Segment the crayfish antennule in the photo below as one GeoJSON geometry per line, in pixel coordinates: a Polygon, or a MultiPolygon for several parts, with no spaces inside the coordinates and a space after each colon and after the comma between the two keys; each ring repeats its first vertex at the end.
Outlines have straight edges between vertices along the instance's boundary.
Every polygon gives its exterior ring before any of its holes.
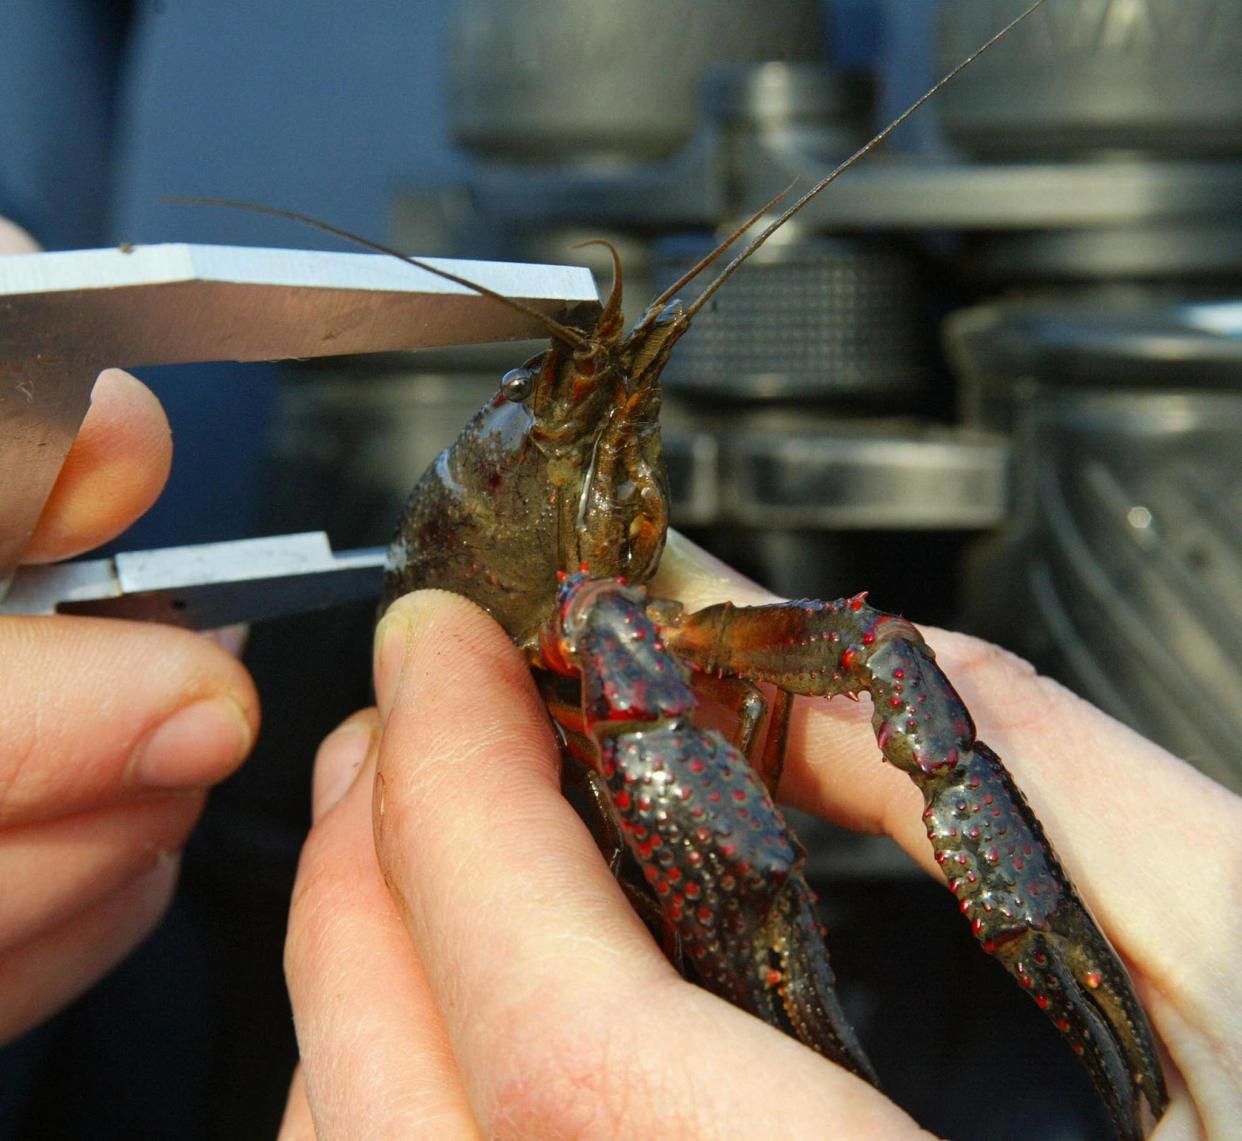
{"type": "Polygon", "coordinates": [[[574,249],[597,245],[606,248],[611,256],[613,267],[613,284],[608,298],[597,320],[597,334],[607,343],[614,343],[619,339],[624,323],[622,308],[623,276],[621,257],[614,244],[606,239],[598,238],[576,243],[574,249]]]}

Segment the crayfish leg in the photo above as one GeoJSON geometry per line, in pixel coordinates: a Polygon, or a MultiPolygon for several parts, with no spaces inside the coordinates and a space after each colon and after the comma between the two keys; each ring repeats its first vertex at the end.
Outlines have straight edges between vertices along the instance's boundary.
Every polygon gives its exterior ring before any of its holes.
{"type": "Polygon", "coordinates": [[[734,713],[738,720],[736,731],[731,738],[733,745],[746,756],[751,766],[762,778],[770,794],[775,797],[782,770],[792,704],[791,696],[778,690],[773,701],[769,701],[758,687],[745,679],[699,673],[691,675],[690,684],[696,695],[714,702],[734,713]]]}
{"type": "Polygon", "coordinates": [[[830,603],[811,600],[741,608],[725,603],[677,616],[662,632],[672,649],[701,671],[775,684],[779,691],[814,696],[870,694],[874,708],[872,722],[883,758],[907,773],[924,795],[927,831],[935,856],[984,950],[997,956],[1057,1026],[1083,1061],[1123,1138],[1141,1138],[1143,1098],[1157,1119],[1167,1105],[1167,1093],[1151,1030],[1124,966],[1082,902],[1019,788],[994,752],[978,739],[969,713],[916,628],[905,619],[873,609],[860,595],[830,603]]]}

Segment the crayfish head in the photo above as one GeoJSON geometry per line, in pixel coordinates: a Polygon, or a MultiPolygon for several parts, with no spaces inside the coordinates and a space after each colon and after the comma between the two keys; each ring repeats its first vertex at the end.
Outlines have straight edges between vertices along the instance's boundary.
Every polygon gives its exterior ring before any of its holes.
{"type": "Polygon", "coordinates": [[[619,303],[607,305],[594,329],[575,338],[555,338],[549,348],[503,376],[497,392],[423,476],[415,490],[392,545],[385,594],[387,601],[414,587],[440,587],[465,594],[497,618],[519,645],[533,645],[556,601],[557,571],[574,572],[585,564],[594,577],[623,577],[640,584],[654,575],[664,545],[668,515],[668,492],[659,434],[660,371],[685,322],[679,305],[665,306],[646,315],[641,326],[622,339],[619,303]]]}
{"type": "Polygon", "coordinates": [[[682,322],[680,306],[668,306],[648,322],[641,336],[620,337],[620,312],[610,303],[595,334],[576,346],[554,344],[539,360],[531,375],[531,440],[544,461],[548,492],[558,503],[558,570],[573,571],[585,563],[596,576],[622,576],[639,583],[655,573],[668,525],[668,492],[659,433],[660,390],[658,377],[682,322]]]}

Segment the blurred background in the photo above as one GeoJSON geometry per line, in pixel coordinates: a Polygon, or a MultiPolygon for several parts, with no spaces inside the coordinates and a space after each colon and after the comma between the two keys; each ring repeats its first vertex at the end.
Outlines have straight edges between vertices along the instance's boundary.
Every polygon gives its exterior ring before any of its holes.
{"type": "MultiPolygon", "coordinates": [[[[678,527],[782,594],[836,597],[867,588],[875,605],[998,639],[1231,787],[1242,791],[1242,303],[1242,75],[1236,67],[1242,12],[1224,0],[1055,0],[784,229],[704,311],[668,369],[666,434],[678,527]]],[[[160,202],[163,195],[234,197],[302,211],[417,253],[559,262],[595,257],[573,242],[608,236],[624,253],[630,316],[734,223],[796,178],[805,189],[1019,11],[1020,0],[448,0],[279,3],[275,0],[7,0],[0,8],[0,209],[52,250],[160,240],[341,249],[335,239],[270,218],[160,202]]],[[[18,1137],[271,1137],[296,1055],[280,972],[285,905],[306,821],[309,765],[319,737],[369,697],[370,606],[256,626],[245,657],[264,693],[265,723],[255,758],[215,796],[184,860],[183,884],[167,923],[104,985],[0,1056],[0,1135],[18,1137]]],[[[142,371],[170,410],[177,452],[169,493],[117,546],[127,549],[324,528],[338,549],[386,542],[409,487],[526,350],[510,345],[280,366],[205,365],[142,371]]],[[[845,1001],[890,1093],[930,1130],[957,1138],[1109,1136],[1089,1082],[1034,1006],[975,947],[950,898],[890,845],[803,822],[845,1001]]]]}

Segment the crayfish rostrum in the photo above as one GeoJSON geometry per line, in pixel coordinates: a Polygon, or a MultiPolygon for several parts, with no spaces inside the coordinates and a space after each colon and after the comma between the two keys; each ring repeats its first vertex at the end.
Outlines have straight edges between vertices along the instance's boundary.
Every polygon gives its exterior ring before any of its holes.
{"type": "Polygon", "coordinates": [[[876,1077],[836,999],[824,939],[802,871],[805,854],[774,804],[794,696],[871,695],[875,736],[884,758],[907,773],[923,793],[927,837],[976,936],[1047,1012],[1090,1071],[1122,1136],[1142,1137],[1142,1101],[1159,1117],[1168,1099],[1148,1023],[1121,962],[1082,903],[1027,802],[996,754],[978,739],[970,715],[914,625],[855,598],[739,607],[726,603],[692,612],[646,591],[660,561],[668,525],[668,494],[660,446],[660,375],[676,343],[717,288],[765,238],[838,174],[852,158],[771,223],[687,309],[672,298],[716,253],[651,303],[632,330],[623,331],[621,267],[594,327],[583,329],[539,317],[552,335],[551,347],[504,376],[497,392],[418,482],[390,550],[386,600],[415,588],[438,587],[466,595],[496,618],[528,657],[558,725],[568,762],[585,773],[607,854],[617,867],[626,849],[641,874],[631,893],[661,929],[671,954],[702,984],[869,1080],[876,1077]],[[700,696],[728,705],[740,714],[733,739],[695,723],[700,696]],[[767,703],[757,685],[775,687],[767,703]]]}

